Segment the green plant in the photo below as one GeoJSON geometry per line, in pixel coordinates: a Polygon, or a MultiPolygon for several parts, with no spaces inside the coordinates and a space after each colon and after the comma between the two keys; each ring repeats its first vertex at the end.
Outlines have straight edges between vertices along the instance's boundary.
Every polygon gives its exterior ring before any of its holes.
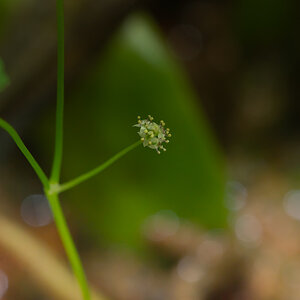
{"type": "Polygon", "coordinates": [[[6,74],[5,75],[3,63],[0,59],[0,92],[9,84],[9,80],[6,74]]]}
{"type": "Polygon", "coordinates": [[[170,142],[167,138],[171,136],[169,129],[164,129],[165,123],[161,120],[159,125],[153,121],[153,117],[148,116],[148,119],[142,120],[138,116],[138,122],[135,126],[139,127],[140,140],[121,151],[105,162],[94,169],[68,182],[61,184],[60,179],[63,151],[63,122],[64,100],[64,0],[57,0],[57,16],[58,56],[57,93],[56,129],[55,140],[54,156],[51,174],[49,178],[47,176],[25,145],[20,137],[13,127],[0,117],[0,127],[7,131],[30,164],[39,178],[43,186],[45,194],[49,201],[57,228],[70,263],[78,282],[82,292],[83,299],[87,300],[91,299],[89,288],[84,270],[77,250],[73,241],[69,230],[60,204],[58,195],[62,192],[70,189],[98,174],[111,165],[130,151],[143,143],[144,147],[148,147],[156,150],[159,154],[161,150],[166,150],[162,144],[170,142]]]}

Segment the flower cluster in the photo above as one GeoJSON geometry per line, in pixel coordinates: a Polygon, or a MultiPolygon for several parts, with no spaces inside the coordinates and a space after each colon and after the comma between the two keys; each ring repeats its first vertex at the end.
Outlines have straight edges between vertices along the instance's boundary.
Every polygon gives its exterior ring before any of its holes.
{"type": "Polygon", "coordinates": [[[169,142],[168,138],[172,136],[171,135],[169,128],[165,128],[165,122],[161,120],[159,125],[158,123],[153,122],[153,117],[149,115],[147,119],[141,120],[141,116],[138,116],[138,124],[134,125],[135,127],[139,127],[140,129],[138,133],[141,138],[144,147],[148,147],[156,150],[158,154],[160,154],[160,150],[166,151],[166,148],[164,148],[163,143],[169,143],[169,142]]]}

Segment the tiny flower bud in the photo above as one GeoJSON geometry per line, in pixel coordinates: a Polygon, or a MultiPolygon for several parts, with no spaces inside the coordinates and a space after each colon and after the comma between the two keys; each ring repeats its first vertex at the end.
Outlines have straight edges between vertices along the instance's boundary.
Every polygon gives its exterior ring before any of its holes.
{"type": "Polygon", "coordinates": [[[141,120],[140,116],[139,118],[138,116],[138,124],[134,125],[135,127],[139,127],[140,129],[138,133],[141,138],[141,140],[143,143],[144,147],[148,147],[156,150],[158,154],[162,153],[158,150],[160,149],[166,152],[166,150],[163,146],[164,143],[169,143],[169,140],[166,138],[171,136],[170,132],[169,134],[170,128],[164,129],[165,123],[162,119],[159,124],[153,122],[154,118],[150,115],[148,115],[148,119],[141,120]]]}

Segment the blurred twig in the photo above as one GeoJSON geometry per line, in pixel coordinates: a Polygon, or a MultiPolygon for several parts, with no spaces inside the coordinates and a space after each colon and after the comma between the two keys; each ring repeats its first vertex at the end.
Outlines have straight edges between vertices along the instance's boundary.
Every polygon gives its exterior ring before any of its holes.
{"type": "MultiPolygon", "coordinates": [[[[12,220],[0,214],[0,246],[2,250],[10,254],[17,261],[25,267],[28,273],[40,287],[44,289],[45,294],[50,294],[54,299],[69,300],[81,300],[81,294],[78,288],[76,281],[62,261],[56,257],[52,251],[23,229],[12,220]]],[[[95,291],[92,291],[92,300],[104,300],[103,296],[99,296],[95,291]]]]}

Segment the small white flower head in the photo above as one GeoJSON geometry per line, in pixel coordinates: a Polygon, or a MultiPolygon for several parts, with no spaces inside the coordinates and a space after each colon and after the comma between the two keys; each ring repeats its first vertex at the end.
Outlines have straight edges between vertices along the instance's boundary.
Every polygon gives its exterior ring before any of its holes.
{"type": "Polygon", "coordinates": [[[153,117],[149,115],[147,119],[141,120],[141,116],[138,116],[138,124],[134,125],[135,127],[139,127],[140,129],[138,133],[140,137],[144,147],[148,147],[156,150],[159,155],[162,151],[166,151],[166,147],[165,149],[163,145],[165,143],[169,143],[168,137],[172,137],[171,136],[169,128],[165,128],[165,122],[161,120],[159,124],[153,122],[154,118],[153,117]]]}

